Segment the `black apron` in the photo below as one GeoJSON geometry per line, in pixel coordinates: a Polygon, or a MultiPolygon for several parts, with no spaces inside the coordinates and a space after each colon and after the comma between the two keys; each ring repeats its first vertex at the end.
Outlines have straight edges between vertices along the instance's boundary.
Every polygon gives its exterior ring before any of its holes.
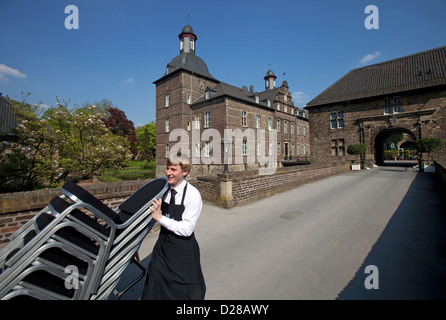
{"type": "MultiPolygon", "coordinates": [[[[205,295],[206,288],[200,262],[200,253],[198,244],[193,233],[188,237],[180,236],[162,226],[159,237],[154,247],[149,265],[143,293],[141,299],[144,300],[203,300],[205,295]]],[[[187,187],[186,183],[183,193],[181,205],[177,205],[169,204],[163,201],[161,209],[163,214],[177,221],[182,221],[182,215],[184,211],[184,200],[187,187]]]]}

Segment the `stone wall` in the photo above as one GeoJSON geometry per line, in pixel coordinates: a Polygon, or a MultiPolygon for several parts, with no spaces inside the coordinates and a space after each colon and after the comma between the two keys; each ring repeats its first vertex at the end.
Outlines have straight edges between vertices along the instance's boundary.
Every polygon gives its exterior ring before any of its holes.
{"type": "MultiPolygon", "coordinates": [[[[0,248],[4,246],[8,241],[9,236],[37,214],[55,197],[62,194],[59,187],[54,189],[48,189],[32,191],[0,194],[0,248]]],[[[150,180],[136,180],[132,181],[126,181],[111,183],[102,183],[83,187],[96,197],[101,200],[107,205],[112,208],[116,208],[132,194],[150,180]]]]}
{"type": "Polygon", "coordinates": [[[209,201],[226,208],[242,205],[255,200],[270,196],[270,195],[296,187],[302,184],[335,175],[349,170],[348,164],[340,164],[336,166],[324,167],[319,167],[310,165],[294,166],[278,168],[275,174],[267,175],[258,175],[256,170],[239,172],[234,172],[227,174],[218,174],[217,177],[198,177],[196,185],[202,193],[203,200],[209,201]]]}

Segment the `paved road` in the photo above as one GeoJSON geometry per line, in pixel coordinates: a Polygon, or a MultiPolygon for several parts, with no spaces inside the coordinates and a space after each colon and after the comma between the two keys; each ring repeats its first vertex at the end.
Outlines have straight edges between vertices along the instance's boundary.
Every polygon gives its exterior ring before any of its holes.
{"type": "MultiPolygon", "coordinates": [[[[207,286],[206,299],[418,299],[446,298],[446,235],[445,202],[439,192],[433,174],[414,172],[410,169],[398,167],[383,167],[365,171],[347,173],[305,185],[244,206],[227,210],[205,203],[196,231],[196,236],[201,248],[202,264],[207,286]],[[378,289],[366,289],[364,283],[372,274],[378,289]],[[364,268],[369,265],[376,265],[378,272],[366,274],[364,268]]],[[[158,233],[148,235],[141,248],[140,255],[146,266],[158,233]]],[[[142,286],[137,286],[122,299],[137,299],[142,286]]]]}

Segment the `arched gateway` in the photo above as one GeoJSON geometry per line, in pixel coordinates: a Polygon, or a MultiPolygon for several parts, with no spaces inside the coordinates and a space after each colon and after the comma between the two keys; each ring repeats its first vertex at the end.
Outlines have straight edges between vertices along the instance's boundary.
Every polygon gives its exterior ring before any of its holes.
{"type": "Polygon", "coordinates": [[[417,139],[414,133],[407,129],[399,127],[394,128],[390,128],[381,130],[375,137],[374,142],[374,162],[378,165],[384,165],[385,157],[385,147],[386,147],[385,143],[387,139],[393,135],[402,133],[406,136],[402,142],[406,145],[413,148],[417,139]]]}

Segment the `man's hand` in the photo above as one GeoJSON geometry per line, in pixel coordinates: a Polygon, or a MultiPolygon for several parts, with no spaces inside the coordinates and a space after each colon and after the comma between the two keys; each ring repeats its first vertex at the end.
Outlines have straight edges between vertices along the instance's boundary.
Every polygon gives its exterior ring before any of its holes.
{"type": "Polygon", "coordinates": [[[162,215],[161,209],[162,199],[155,199],[151,204],[152,213],[151,213],[153,220],[154,218],[157,222],[158,221],[161,219],[162,215]]]}

